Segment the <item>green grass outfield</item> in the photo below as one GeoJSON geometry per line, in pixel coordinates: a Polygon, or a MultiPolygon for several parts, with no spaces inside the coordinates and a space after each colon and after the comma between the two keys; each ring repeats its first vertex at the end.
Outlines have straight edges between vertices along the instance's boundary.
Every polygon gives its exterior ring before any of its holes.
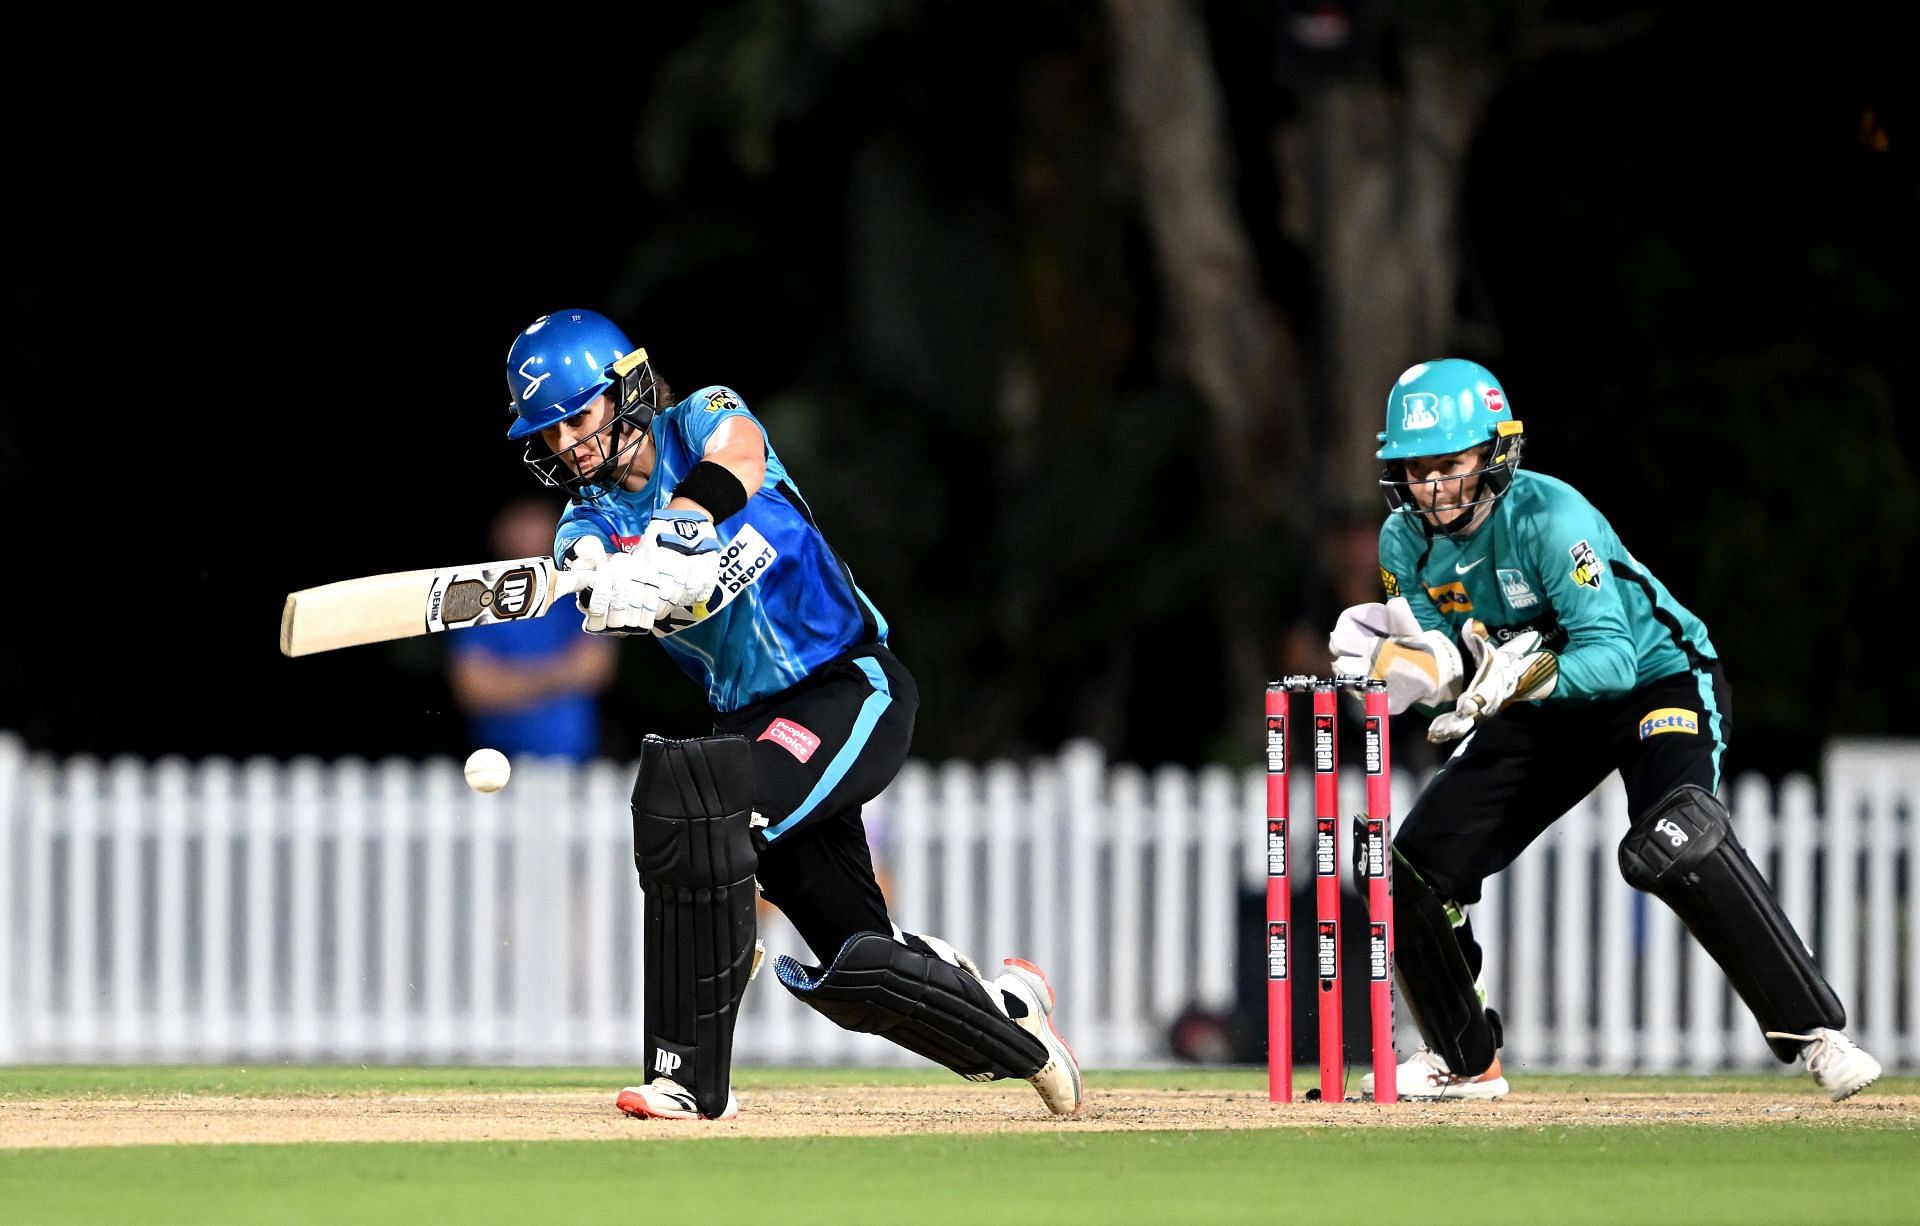
{"type": "MultiPolygon", "coordinates": [[[[1180,1132],[1097,1132],[1073,1126],[1022,1134],[660,1141],[170,1146],[0,1151],[0,1222],[27,1224],[75,1222],[489,1222],[715,1221],[928,1223],[1233,1222],[1510,1222],[1913,1222],[1920,1213],[1920,1138],[1911,1120],[1827,1112],[1816,1120],[1724,1125],[1588,1123],[1530,1128],[1364,1126],[1180,1132]]],[[[604,1091],[622,1077],[605,1069],[29,1068],[0,1070],[0,1098],[12,1100],[226,1095],[261,1096],[504,1091],[604,1091]]],[[[1527,1078],[1522,1090],[1537,1093],[1697,1093],[1778,1088],[1783,1102],[1825,1103],[1802,1077],[1527,1078]]],[[[1092,1087],[1265,1091],[1263,1070],[1092,1073],[1092,1087]]],[[[834,1085],[944,1084],[944,1075],[853,1070],[742,1071],[741,1090],[834,1085]]],[[[1894,1077],[1868,1093],[1916,1094],[1920,1080],[1894,1077]]]]}

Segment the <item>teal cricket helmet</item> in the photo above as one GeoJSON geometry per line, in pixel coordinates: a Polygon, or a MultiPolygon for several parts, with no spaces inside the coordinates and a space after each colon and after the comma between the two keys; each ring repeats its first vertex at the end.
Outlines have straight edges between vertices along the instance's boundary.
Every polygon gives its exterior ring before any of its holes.
{"type": "Polygon", "coordinates": [[[1519,466],[1523,437],[1522,423],[1515,419],[1502,387],[1489,370],[1475,362],[1450,358],[1415,365],[1402,373],[1388,395],[1385,428],[1377,437],[1381,445],[1375,456],[1385,464],[1379,483],[1392,512],[1419,514],[1402,461],[1425,457],[1446,456],[1490,444],[1485,464],[1464,476],[1475,480],[1475,497],[1447,506],[1462,513],[1431,526],[1448,535],[1467,529],[1475,521],[1471,509],[1496,500],[1507,491],[1519,466]]]}
{"type": "Polygon", "coordinates": [[[1449,358],[1415,365],[1401,374],[1388,396],[1384,430],[1376,436],[1382,445],[1375,458],[1385,461],[1453,454],[1498,438],[1501,426],[1514,420],[1502,386],[1486,368],[1469,360],[1449,358]]]}

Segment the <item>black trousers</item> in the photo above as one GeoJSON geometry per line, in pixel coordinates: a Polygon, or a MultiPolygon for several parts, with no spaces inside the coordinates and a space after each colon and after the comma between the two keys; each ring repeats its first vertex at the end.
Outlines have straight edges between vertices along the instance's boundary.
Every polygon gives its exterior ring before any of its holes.
{"type": "Polygon", "coordinates": [[[758,878],[763,896],[782,911],[823,964],[837,953],[847,938],[861,931],[891,932],[892,925],[876,878],[861,809],[892,781],[906,760],[918,705],[917,687],[908,671],[886,647],[876,646],[822,668],[796,686],[715,721],[715,733],[747,736],[753,757],[757,810],[768,819],[761,838],[758,878]]]}
{"type": "MultiPolygon", "coordinates": [[[[1716,792],[1721,781],[1720,763],[1731,727],[1731,690],[1717,661],[1704,669],[1659,678],[1621,697],[1590,702],[1522,704],[1481,721],[1430,781],[1397,831],[1393,844],[1441,897],[1466,905],[1480,900],[1483,880],[1511,864],[1521,852],[1617,768],[1625,781],[1630,815],[1636,819],[1677,787],[1688,782],[1716,792]]],[[[1481,954],[1467,927],[1458,932],[1471,967],[1478,974],[1481,954]]]]}

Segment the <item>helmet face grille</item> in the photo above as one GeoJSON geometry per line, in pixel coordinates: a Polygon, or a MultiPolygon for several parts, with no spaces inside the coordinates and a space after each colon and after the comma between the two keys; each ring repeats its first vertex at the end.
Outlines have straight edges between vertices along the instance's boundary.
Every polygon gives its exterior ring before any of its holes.
{"type": "Polygon", "coordinates": [[[1514,422],[1513,428],[1502,430],[1486,464],[1465,473],[1415,482],[1406,477],[1404,460],[1393,460],[1386,465],[1378,482],[1390,513],[1417,515],[1424,530],[1450,536],[1463,531],[1474,522],[1476,508],[1495,502],[1507,492],[1519,467],[1524,435],[1514,422]],[[1478,481],[1474,498],[1441,507],[1435,514],[1444,513],[1448,516],[1435,522],[1413,497],[1412,486],[1433,486],[1452,481],[1478,481]]]}

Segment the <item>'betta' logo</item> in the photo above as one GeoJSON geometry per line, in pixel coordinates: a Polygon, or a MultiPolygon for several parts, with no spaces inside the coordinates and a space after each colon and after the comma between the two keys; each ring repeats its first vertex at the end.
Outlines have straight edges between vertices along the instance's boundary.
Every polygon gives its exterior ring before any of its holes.
{"type": "Polygon", "coordinates": [[[1639,727],[1640,740],[1651,736],[1668,733],[1684,733],[1697,735],[1699,731],[1698,718],[1694,711],[1676,708],[1662,708],[1649,712],[1641,721],[1639,727]]]}

